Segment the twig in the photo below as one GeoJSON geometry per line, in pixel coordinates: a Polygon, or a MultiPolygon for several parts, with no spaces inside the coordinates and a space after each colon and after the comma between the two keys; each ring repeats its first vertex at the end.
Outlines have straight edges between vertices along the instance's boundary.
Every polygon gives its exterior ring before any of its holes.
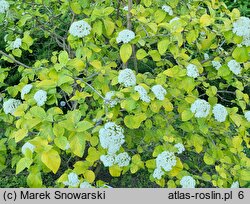
{"type": "Polygon", "coordinates": [[[105,97],[104,97],[91,85],[79,78],[76,78],[82,81],[80,82],[82,82],[88,86],[98,95],[105,101],[106,101],[105,97]]]}
{"type": "Polygon", "coordinates": [[[132,2],[132,0],[128,0],[128,7],[127,22],[127,29],[131,30],[132,29],[131,16],[132,2]]]}
{"type": "Polygon", "coordinates": [[[29,66],[24,64],[21,62],[12,57],[6,53],[1,50],[0,49],[0,54],[1,54],[13,61],[17,64],[18,64],[26,68],[32,69],[33,68],[29,66]]]}
{"type": "Polygon", "coordinates": [[[236,93],[232,91],[222,90],[218,90],[217,93],[226,93],[235,95],[236,93]]]}

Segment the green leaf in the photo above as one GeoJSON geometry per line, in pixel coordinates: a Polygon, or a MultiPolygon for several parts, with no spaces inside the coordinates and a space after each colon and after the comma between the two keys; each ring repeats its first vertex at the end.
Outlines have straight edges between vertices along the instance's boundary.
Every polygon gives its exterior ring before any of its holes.
{"type": "Polygon", "coordinates": [[[235,60],[239,62],[244,62],[248,61],[249,57],[248,51],[246,47],[236,47],[233,52],[232,55],[235,60]]]}
{"type": "Polygon", "coordinates": [[[95,173],[94,172],[90,170],[86,170],[84,174],[84,179],[85,177],[86,181],[90,183],[94,182],[95,178],[95,173]]]}
{"type": "Polygon", "coordinates": [[[70,2],[70,6],[72,10],[75,14],[80,14],[81,12],[81,7],[79,3],[77,2],[70,2]]]}
{"type": "Polygon", "coordinates": [[[225,66],[220,67],[220,69],[218,71],[218,76],[223,76],[221,77],[226,76],[227,76],[231,73],[228,67],[224,65],[225,66]]]}
{"type": "Polygon", "coordinates": [[[136,129],[140,127],[142,121],[144,121],[147,117],[145,113],[142,113],[134,115],[129,115],[125,116],[124,121],[125,125],[129,128],[132,129],[136,129]]]}
{"type": "Polygon", "coordinates": [[[164,39],[160,41],[159,41],[157,45],[158,50],[161,56],[162,55],[166,52],[166,51],[168,48],[168,46],[170,43],[169,39],[164,39]]]}
{"type": "Polygon", "coordinates": [[[25,32],[24,33],[24,37],[22,38],[22,42],[26,43],[29,48],[33,43],[33,39],[30,37],[29,33],[31,32],[27,31],[25,32]]]}
{"type": "Polygon", "coordinates": [[[143,2],[146,7],[150,7],[152,3],[152,1],[150,0],[143,0],[143,2]]]}
{"type": "Polygon", "coordinates": [[[156,23],[160,23],[164,20],[166,16],[166,12],[162,10],[157,10],[154,14],[155,21],[156,23]]]}
{"type": "Polygon", "coordinates": [[[84,62],[80,59],[76,58],[75,58],[71,60],[70,59],[67,63],[67,66],[73,67],[74,68],[79,72],[84,70],[85,66],[84,62]]]}
{"type": "Polygon", "coordinates": [[[104,7],[103,14],[106,15],[110,15],[115,9],[112,7],[106,7],[105,9],[104,7]]]}
{"type": "Polygon", "coordinates": [[[130,44],[126,43],[127,44],[123,44],[120,49],[120,56],[123,63],[126,63],[129,59],[132,54],[132,46],[130,44]]]}
{"type": "Polygon", "coordinates": [[[61,51],[63,52],[60,52],[58,59],[60,64],[66,65],[69,59],[68,54],[66,51],[61,51]]]}
{"type": "Polygon", "coordinates": [[[22,50],[20,49],[14,49],[12,52],[13,55],[17,57],[21,57],[22,53],[22,50]]]}
{"type": "Polygon", "coordinates": [[[205,163],[208,165],[214,165],[215,161],[213,157],[206,152],[205,151],[204,157],[205,158],[203,158],[205,163]]]}
{"type": "Polygon", "coordinates": [[[15,138],[15,142],[17,143],[22,140],[22,139],[28,135],[28,130],[24,128],[22,128],[16,131],[11,134],[12,135],[10,136],[15,138]]]}
{"type": "Polygon", "coordinates": [[[27,178],[27,183],[29,187],[34,188],[40,188],[44,187],[42,185],[42,180],[41,173],[39,172],[30,172],[30,173],[27,178]]]}
{"type": "Polygon", "coordinates": [[[136,57],[138,60],[142,60],[143,59],[148,55],[144,49],[139,49],[136,53],[136,57]]]}
{"type": "Polygon", "coordinates": [[[73,153],[78,156],[81,157],[83,156],[85,148],[85,143],[84,134],[79,134],[79,133],[70,138],[70,146],[73,153]]]}
{"type": "Polygon", "coordinates": [[[113,32],[115,28],[115,24],[113,22],[110,18],[105,18],[103,21],[105,29],[107,35],[110,36],[113,32]]]}
{"type": "Polygon", "coordinates": [[[171,0],[166,0],[166,3],[172,7],[173,8],[174,8],[178,5],[179,1],[180,0],[173,0],[175,1],[171,0]]]}
{"type": "Polygon", "coordinates": [[[25,158],[20,159],[16,166],[16,174],[20,173],[22,171],[26,168],[29,168],[32,163],[33,163],[33,159],[25,157],[25,158]]]}
{"type": "Polygon", "coordinates": [[[240,179],[246,181],[250,181],[250,170],[247,170],[243,169],[245,170],[240,170],[240,179]]]}
{"type": "Polygon", "coordinates": [[[190,120],[193,116],[194,114],[189,110],[184,110],[181,115],[182,121],[186,121],[190,120]]]}
{"type": "Polygon", "coordinates": [[[76,131],[79,132],[83,132],[93,127],[93,124],[88,121],[84,120],[86,121],[83,121],[79,122],[76,126],[76,131]]]}
{"type": "Polygon", "coordinates": [[[55,88],[57,85],[56,81],[47,79],[46,79],[42,81],[37,84],[37,88],[45,88],[46,89],[55,88]]]}
{"type": "Polygon", "coordinates": [[[61,163],[61,159],[60,156],[56,150],[51,149],[47,151],[44,151],[41,156],[41,160],[51,171],[52,169],[52,171],[55,175],[56,173],[57,172],[59,168],[61,163]]]}
{"type": "Polygon", "coordinates": [[[109,168],[109,172],[112,177],[119,177],[121,174],[122,170],[118,165],[114,165],[110,167],[109,168]]]}
{"type": "Polygon", "coordinates": [[[238,114],[231,114],[229,115],[232,120],[236,125],[237,127],[241,126],[242,122],[242,119],[240,115],[238,114]]]}
{"type": "Polygon", "coordinates": [[[200,21],[201,26],[203,27],[211,25],[213,23],[213,19],[207,14],[205,14],[201,16],[200,21]]]}
{"type": "Polygon", "coordinates": [[[31,108],[30,111],[30,112],[32,116],[43,120],[44,119],[45,119],[47,115],[44,109],[40,107],[36,106],[35,106],[31,108]]]}
{"type": "Polygon", "coordinates": [[[136,109],[136,105],[137,105],[136,101],[132,99],[125,99],[127,100],[123,100],[121,103],[121,107],[127,111],[130,112],[135,109],[136,109]]]}
{"type": "Polygon", "coordinates": [[[99,20],[97,21],[93,24],[93,32],[97,34],[99,36],[101,36],[103,32],[103,23],[99,20]]]}
{"type": "Polygon", "coordinates": [[[65,148],[68,142],[67,138],[63,136],[61,136],[54,139],[54,141],[55,145],[60,148],[60,149],[65,150],[65,148]]]}
{"type": "Polygon", "coordinates": [[[156,50],[151,50],[150,49],[149,54],[152,58],[153,60],[157,62],[160,61],[161,61],[161,57],[158,51],[156,50]]]}
{"type": "Polygon", "coordinates": [[[197,39],[198,35],[196,30],[192,30],[188,32],[186,36],[187,41],[190,45],[197,39]]]}

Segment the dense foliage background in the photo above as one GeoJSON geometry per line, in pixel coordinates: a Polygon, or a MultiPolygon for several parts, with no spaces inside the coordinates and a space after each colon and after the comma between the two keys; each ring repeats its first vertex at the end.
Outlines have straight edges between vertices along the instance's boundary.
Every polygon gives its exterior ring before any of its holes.
{"type": "Polygon", "coordinates": [[[89,182],[92,186],[101,187],[108,185],[114,187],[181,187],[182,177],[190,176],[195,179],[195,187],[231,187],[233,183],[238,182],[240,187],[250,187],[250,164],[249,137],[250,123],[244,116],[245,111],[250,110],[249,99],[250,90],[249,59],[250,46],[241,45],[243,39],[233,32],[233,25],[241,16],[250,17],[249,1],[185,0],[181,1],[161,0],[122,1],[100,0],[94,1],[68,0],[56,1],[30,0],[26,1],[8,1],[10,6],[6,12],[0,13],[0,96],[1,100],[0,125],[0,187],[71,187],[68,176],[73,172],[78,175],[79,182],[89,182]],[[129,165],[121,166],[116,164],[109,166],[104,165],[100,155],[108,155],[107,150],[100,142],[100,130],[109,122],[113,122],[124,129],[125,140],[117,154],[127,153],[130,157],[129,165]],[[153,175],[157,165],[157,158],[164,150],[175,153],[176,162],[170,171],[164,171],[164,175],[158,179],[153,175]],[[118,77],[125,68],[131,68],[136,78],[136,84],[144,87],[150,99],[149,103],[142,101],[141,96],[132,86],[125,86],[118,77]],[[207,117],[197,118],[191,110],[191,105],[199,98],[209,102],[211,109],[207,117]],[[91,27],[91,33],[83,37],[73,36],[69,31],[72,23],[84,19],[91,27]],[[217,104],[222,104],[227,110],[227,119],[222,122],[215,120],[212,109],[217,104]],[[116,42],[118,35],[124,29],[132,30],[136,35],[129,43],[116,42]],[[6,114],[3,104],[11,98],[22,101],[14,112],[6,114]],[[242,67],[241,74],[234,74],[227,64],[230,60],[236,60],[242,67]],[[40,106],[34,97],[38,90],[46,91],[46,102],[40,106]],[[156,85],[161,85],[165,90],[164,99],[160,100],[151,88],[156,85]],[[190,77],[186,70],[190,63],[198,68],[198,77],[190,77]],[[28,84],[32,84],[31,90],[22,96],[23,87],[28,84]],[[180,153],[175,144],[183,144],[186,150],[180,153]],[[167,12],[162,9],[165,4],[172,8],[173,14],[167,12]],[[217,71],[213,66],[212,61],[220,62],[221,66],[217,71]],[[21,38],[21,46],[15,47],[13,43],[17,38],[21,38]],[[28,142],[35,147],[24,151],[24,145],[28,142]],[[115,94],[108,100],[106,94],[111,91],[115,94]],[[110,103],[116,101],[114,106],[110,103]]]}

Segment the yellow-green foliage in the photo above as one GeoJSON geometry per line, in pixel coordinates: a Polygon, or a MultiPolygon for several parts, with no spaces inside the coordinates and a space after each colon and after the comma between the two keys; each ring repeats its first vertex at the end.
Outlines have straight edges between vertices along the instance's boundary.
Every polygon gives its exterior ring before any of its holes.
{"type": "Polygon", "coordinates": [[[70,173],[77,173],[80,182],[86,181],[94,186],[102,186],[105,182],[96,180],[100,167],[106,170],[114,177],[118,177],[122,174],[135,174],[142,169],[147,169],[151,176],[147,178],[163,187],[181,187],[180,180],[185,176],[190,175],[196,180],[196,187],[230,187],[233,182],[238,181],[241,187],[249,187],[250,177],[250,161],[245,152],[250,146],[249,131],[250,123],[244,115],[249,108],[249,72],[250,64],[249,60],[250,46],[241,45],[243,38],[233,32],[233,23],[240,18],[240,12],[236,9],[229,11],[223,3],[217,0],[165,1],[141,0],[132,2],[130,14],[123,7],[128,5],[128,1],[79,1],[47,1],[37,0],[33,1],[12,1],[8,11],[0,14],[0,25],[4,32],[4,47],[0,64],[0,83],[2,103],[12,98],[22,101],[12,114],[7,114],[1,108],[0,119],[4,123],[5,134],[0,139],[0,170],[5,168],[7,151],[11,152],[11,167],[16,169],[17,174],[23,171],[28,171],[27,183],[31,187],[44,187],[40,172],[61,174],[57,181],[58,187],[64,187],[70,173]],[[125,141],[116,154],[127,152],[131,159],[126,166],[113,165],[105,168],[100,160],[101,155],[107,155],[107,150],[100,144],[99,131],[107,122],[113,122],[123,128],[125,141]],[[159,179],[152,176],[156,166],[156,157],[164,151],[174,152],[176,163],[170,171],[164,171],[164,175],[159,179]],[[142,101],[138,92],[134,90],[134,85],[127,87],[119,81],[118,76],[124,68],[132,69],[136,77],[136,85],[143,86],[151,102],[142,101]],[[43,59],[39,56],[29,60],[29,53],[38,52],[33,48],[42,49],[39,40],[49,38],[58,44],[48,59],[43,59]],[[91,33],[84,37],[75,37],[68,32],[72,22],[83,20],[91,26],[91,33]],[[209,103],[211,107],[207,117],[197,118],[190,108],[198,98],[203,99],[209,103]],[[228,114],[225,121],[217,122],[211,109],[218,103],[224,105],[228,114]],[[116,43],[119,32],[128,28],[135,33],[134,39],[127,43],[116,43]],[[47,93],[45,104],[38,105],[33,97],[39,89],[47,93]],[[235,74],[229,69],[228,62],[233,59],[240,63],[242,69],[240,74],[235,74]],[[154,85],[160,85],[166,90],[163,99],[158,99],[151,89],[154,85]],[[20,74],[20,78],[16,84],[6,84],[6,80],[12,76],[12,69],[20,74]],[[198,77],[187,76],[187,68],[190,63],[197,67],[198,77]],[[21,99],[22,88],[28,84],[32,84],[31,90],[21,99]],[[11,43],[18,37],[22,39],[20,48],[12,48],[11,43]],[[27,141],[35,148],[22,153],[22,147],[27,141]],[[173,11],[172,16],[161,8],[164,4],[170,6],[173,11]],[[186,148],[181,154],[175,146],[179,142],[186,148]],[[114,91],[114,97],[109,101],[105,96],[108,91],[114,91]],[[221,62],[221,67],[217,70],[212,66],[212,61],[221,62]],[[209,56],[204,60],[204,54],[209,56]],[[112,107],[112,100],[116,100],[112,107]],[[177,20],[171,21],[175,16],[177,20]]]}

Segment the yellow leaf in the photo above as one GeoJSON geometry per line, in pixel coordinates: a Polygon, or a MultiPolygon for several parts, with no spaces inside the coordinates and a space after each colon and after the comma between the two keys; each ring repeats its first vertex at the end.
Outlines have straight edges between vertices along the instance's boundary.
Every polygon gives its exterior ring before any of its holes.
{"type": "Polygon", "coordinates": [[[142,121],[144,121],[147,117],[145,113],[140,113],[142,114],[131,115],[127,115],[124,119],[125,124],[128,128],[132,129],[136,129],[140,127],[142,121]]]}
{"type": "Polygon", "coordinates": [[[61,160],[60,156],[56,150],[50,149],[50,150],[43,152],[41,156],[41,161],[55,174],[58,170],[60,166],[61,162],[61,160]]]}
{"type": "Polygon", "coordinates": [[[70,139],[70,145],[72,152],[76,155],[80,157],[82,157],[85,149],[85,141],[84,134],[80,134],[80,133],[75,135],[71,138],[70,139]]]}
{"type": "Polygon", "coordinates": [[[85,68],[85,64],[84,63],[81,59],[75,58],[73,59],[68,61],[67,66],[70,66],[74,68],[78,71],[80,72],[81,71],[85,68]]]}
{"type": "Polygon", "coordinates": [[[115,28],[115,25],[110,18],[107,18],[103,20],[104,25],[107,35],[110,36],[113,32],[115,28]]]}
{"type": "Polygon", "coordinates": [[[117,165],[116,165],[109,167],[109,171],[111,175],[111,176],[115,177],[119,177],[121,174],[122,169],[117,165]]]}
{"type": "Polygon", "coordinates": [[[38,82],[37,88],[43,88],[47,89],[51,88],[55,88],[57,85],[56,81],[52,80],[45,80],[41,81],[39,84],[38,82]]]}
{"type": "Polygon", "coordinates": [[[142,60],[143,59],[148,55],[144,49],[139,49],[136,53],[136,57],[138,60],[142,60]]]}
{"type": "Polygon", "coordinates": [[[193,113],[189,110],[184,110],[181,115],[182,121],[186,121],[190,120],[193,116],[193,113]]]}
{"type": "Polygon", "coordinates": [[[84,174],[84,179],[85,177],[86,181],[90,183],[94,182],[95,178],[95,173],[94,172],[90,170],[86,170],[84,174]]]}
{"type": "Polygon", "coordinates": [[[15,141],[16,143],[20,141],[25,137],[27,136],[28,132],[28,130],[26,129],[20,129],[18,130],[12,134],[12,137],[16,138],[15,139],[15,141]]]}
{"type": "Polygon", "coordinates": [[[129,44],[123,44],[120,49],[120,56],[123,63],[126,63],[129,59],[132,54],[132,46],[129,44]]]}
{"type": "Polygon", "coordinates": [[[161,54],[159,55],[163,55],[166,51],[168,47],[168,46],[170,43],[169,39],[164,39],[160,41],[159,41],[157,45],[159,53],[161,54]]]}
{"type": "Polygon", "coordinates": [[[207,14],[205,14],[201,16],[200,21],[201,26],[203,27],[211,25],[213,23],[213,19],[207,14]]]}

